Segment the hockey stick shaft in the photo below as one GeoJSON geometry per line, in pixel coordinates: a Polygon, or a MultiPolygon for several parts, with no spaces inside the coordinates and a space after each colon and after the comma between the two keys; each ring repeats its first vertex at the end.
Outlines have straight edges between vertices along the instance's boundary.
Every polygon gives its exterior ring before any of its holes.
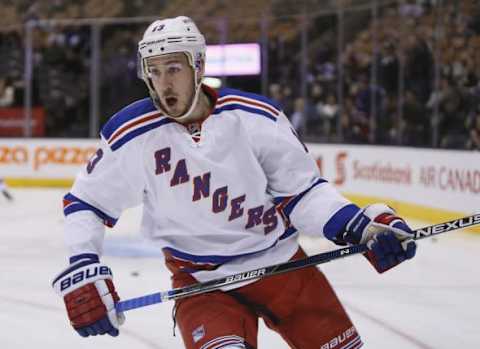
{"type": "MultiPolygon", "coordinates": [[[[197,283],[189,286],[169,290],[122,301],[116,304],[116,310],[122,312],[150,305],[187,297],[220,289],[220,288],[238,283],[265,277],[291,271],[298,269],[321,264],[337,259],[366,252],[367,248],[366,244],[359,244],[338,249],[314,255],[298,260],[278,264],[256,269],[201,283],[197,283]]],[[[418,240],[455,230],[469,227],[480,224],[480,214],[476,214],[458,219],[421,228],[414,231],[414,240],[418,240]]]]}

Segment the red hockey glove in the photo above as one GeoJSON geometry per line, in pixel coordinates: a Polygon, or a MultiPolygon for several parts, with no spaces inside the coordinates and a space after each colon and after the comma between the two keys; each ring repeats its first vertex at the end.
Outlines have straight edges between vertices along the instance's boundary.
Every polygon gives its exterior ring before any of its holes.
{"type": "Polygon", "coordinates": [[[98,260],[87,259],[74,263],[56,277],[52,283],[53,287],[58,294],[63,297],[71,324],[78,333],[83,337],[107,334],[114,336],[118,336],[119,332],[119,327],[124,321],[124,317],[122,313],[117,313],[115,309],[115,304],[120,300],[113,285],[111,269],[105,265],[100,264],[98,260]]]}
{"type": "Polygon", "coordinates": [[[374,204],[366,207],[358,212],[348,223],[346,227],[346,231],[343,236],[344,241],[355,244],[361,243],[366,243],[369,249],[365,256],[380,274],[406,260],[414,257],[416,252],[416,244],[413,239],[413,233],[404,220],[396,215],[394,211],[389,207],[383,204],[374,204]]]}

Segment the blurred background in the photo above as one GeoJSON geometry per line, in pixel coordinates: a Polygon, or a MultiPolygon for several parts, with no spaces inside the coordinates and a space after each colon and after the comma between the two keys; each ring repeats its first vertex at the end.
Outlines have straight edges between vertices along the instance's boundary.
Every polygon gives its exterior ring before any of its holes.
{"type": "Polygon", "coordinates": [[[259,0],[232,1],[224,0],[189,1],[102,0],[1,0],[0,47],[0,137],[96,138],[100,128],[110,116],[124,106],[148,94],[143,82],[137,78],[136,45],[147,25],[157,18],[181,15],[191,16],[207,38],[207,73],[210,85],[237,88],[266,95],[280,104],[303,139],[308,142],[392,145],[455,149],[480,149],[480,8],[475,0],[259,0]]]}
{"type": "MultiPolygon", "coordinates": [[[[358,206],[381,201],[391,206],[415,228],[480,213],[480,5],[478,0],[140,0],[0,0],[0,235],[0,329],[0,348],[12,349],[33,347],[87,349],[94,343],[81,339],[69,327],[61,300],[52,293],[50,280],[68,260],[63,243],[62,199],[79,171],[97,151],[100,127],[116,112],[133,101],[149,96],[143,81],[137,78],[137,44],[148,24],[159,18],[186,15],[192,17],[208,40],[205,83],[264,94],[280,104],[310,151],[324,177],[358,206]]],[[[380,277],[363,260],[348,259],[326,265],[324,269],[370,348],[415,349],[479,348],[479,278],[471,278],[480,251],[480,228],[423,241],[416,261],[380,277]]],[[[126,299],[170,288],[169,274],[158,257],[139,248],[138,228],[142,212],[137,208],[126,211],[115,228],[106,235],[104,260],[115,270],[120,294],[126,299]]],[[[131,312],[120,339],[96,338],[101,348],[183,348],[180,336],[171,337],[170,305],[160,305],[144,311],[131,312]]],[[[334,245],[301,235],[300,242],[309,254],[332,249],[334,245]]],[[[260,330],[261,348],[287,348],[275,333],[260,330]]]]}

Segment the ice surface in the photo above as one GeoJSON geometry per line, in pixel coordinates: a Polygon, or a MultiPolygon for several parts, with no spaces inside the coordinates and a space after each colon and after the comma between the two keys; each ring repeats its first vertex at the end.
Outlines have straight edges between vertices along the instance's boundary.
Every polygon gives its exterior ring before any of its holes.
{"type": "MultiPolygon", "coordinates": [[[[417,259],[379,276],[362,257],[356,256],[332,262],[322,266],[348,311],[364,340],[365,348],[380,349],[427,349],[480,348],[480,292],[479,266],[480,236],[458,231],[440,237],[421,241],[417,259]]],[[[78,336],[69,326],[61,299],[54,294],[49,282],[67,263],[63,242],[61,197],[66,190],[52,189],[14,189],[15,202],[11,204],[0,198],[0,349],[60,348],[64,349],[97,348],[108,349],[141,348],[172,349],[183,348],[180,336],[172,337],[171,303],[156,305],[128,312],[126,322],[117,338],[106,336],[85,339],[78,336]]],[[[157,251],[150,249],[138,242],[136,233],[140,219],[139,209],[135,209],[125,213],[114,230],[107,230],[104,261],[113,269],[117,288],[122,298],[126,299],[170,288],[168,274],[157,251]]],[[[288,348],[276,334],[262,327],[259,336],[259,349],[281,349],[288,348]]],[[[302,244],[309,254],[336,248],[325,240],[302,238],[302,244]]],[[[429,223],[410,221],[412,226],[419,227],[429,223]]]]}

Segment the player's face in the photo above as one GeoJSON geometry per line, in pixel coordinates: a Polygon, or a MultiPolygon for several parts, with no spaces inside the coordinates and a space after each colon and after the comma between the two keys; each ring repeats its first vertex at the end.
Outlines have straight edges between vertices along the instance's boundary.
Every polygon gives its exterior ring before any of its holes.
{"type": "Polygon", "coordinates": [[[173,117],[178,117],[187,112],[191,105],[194,95],[194,76],[193,71],[189,63],[186,55],[182,53],[171,53],[147,59],[147,71],[159,98],[161,103],[167,114],[173,117]]]}

